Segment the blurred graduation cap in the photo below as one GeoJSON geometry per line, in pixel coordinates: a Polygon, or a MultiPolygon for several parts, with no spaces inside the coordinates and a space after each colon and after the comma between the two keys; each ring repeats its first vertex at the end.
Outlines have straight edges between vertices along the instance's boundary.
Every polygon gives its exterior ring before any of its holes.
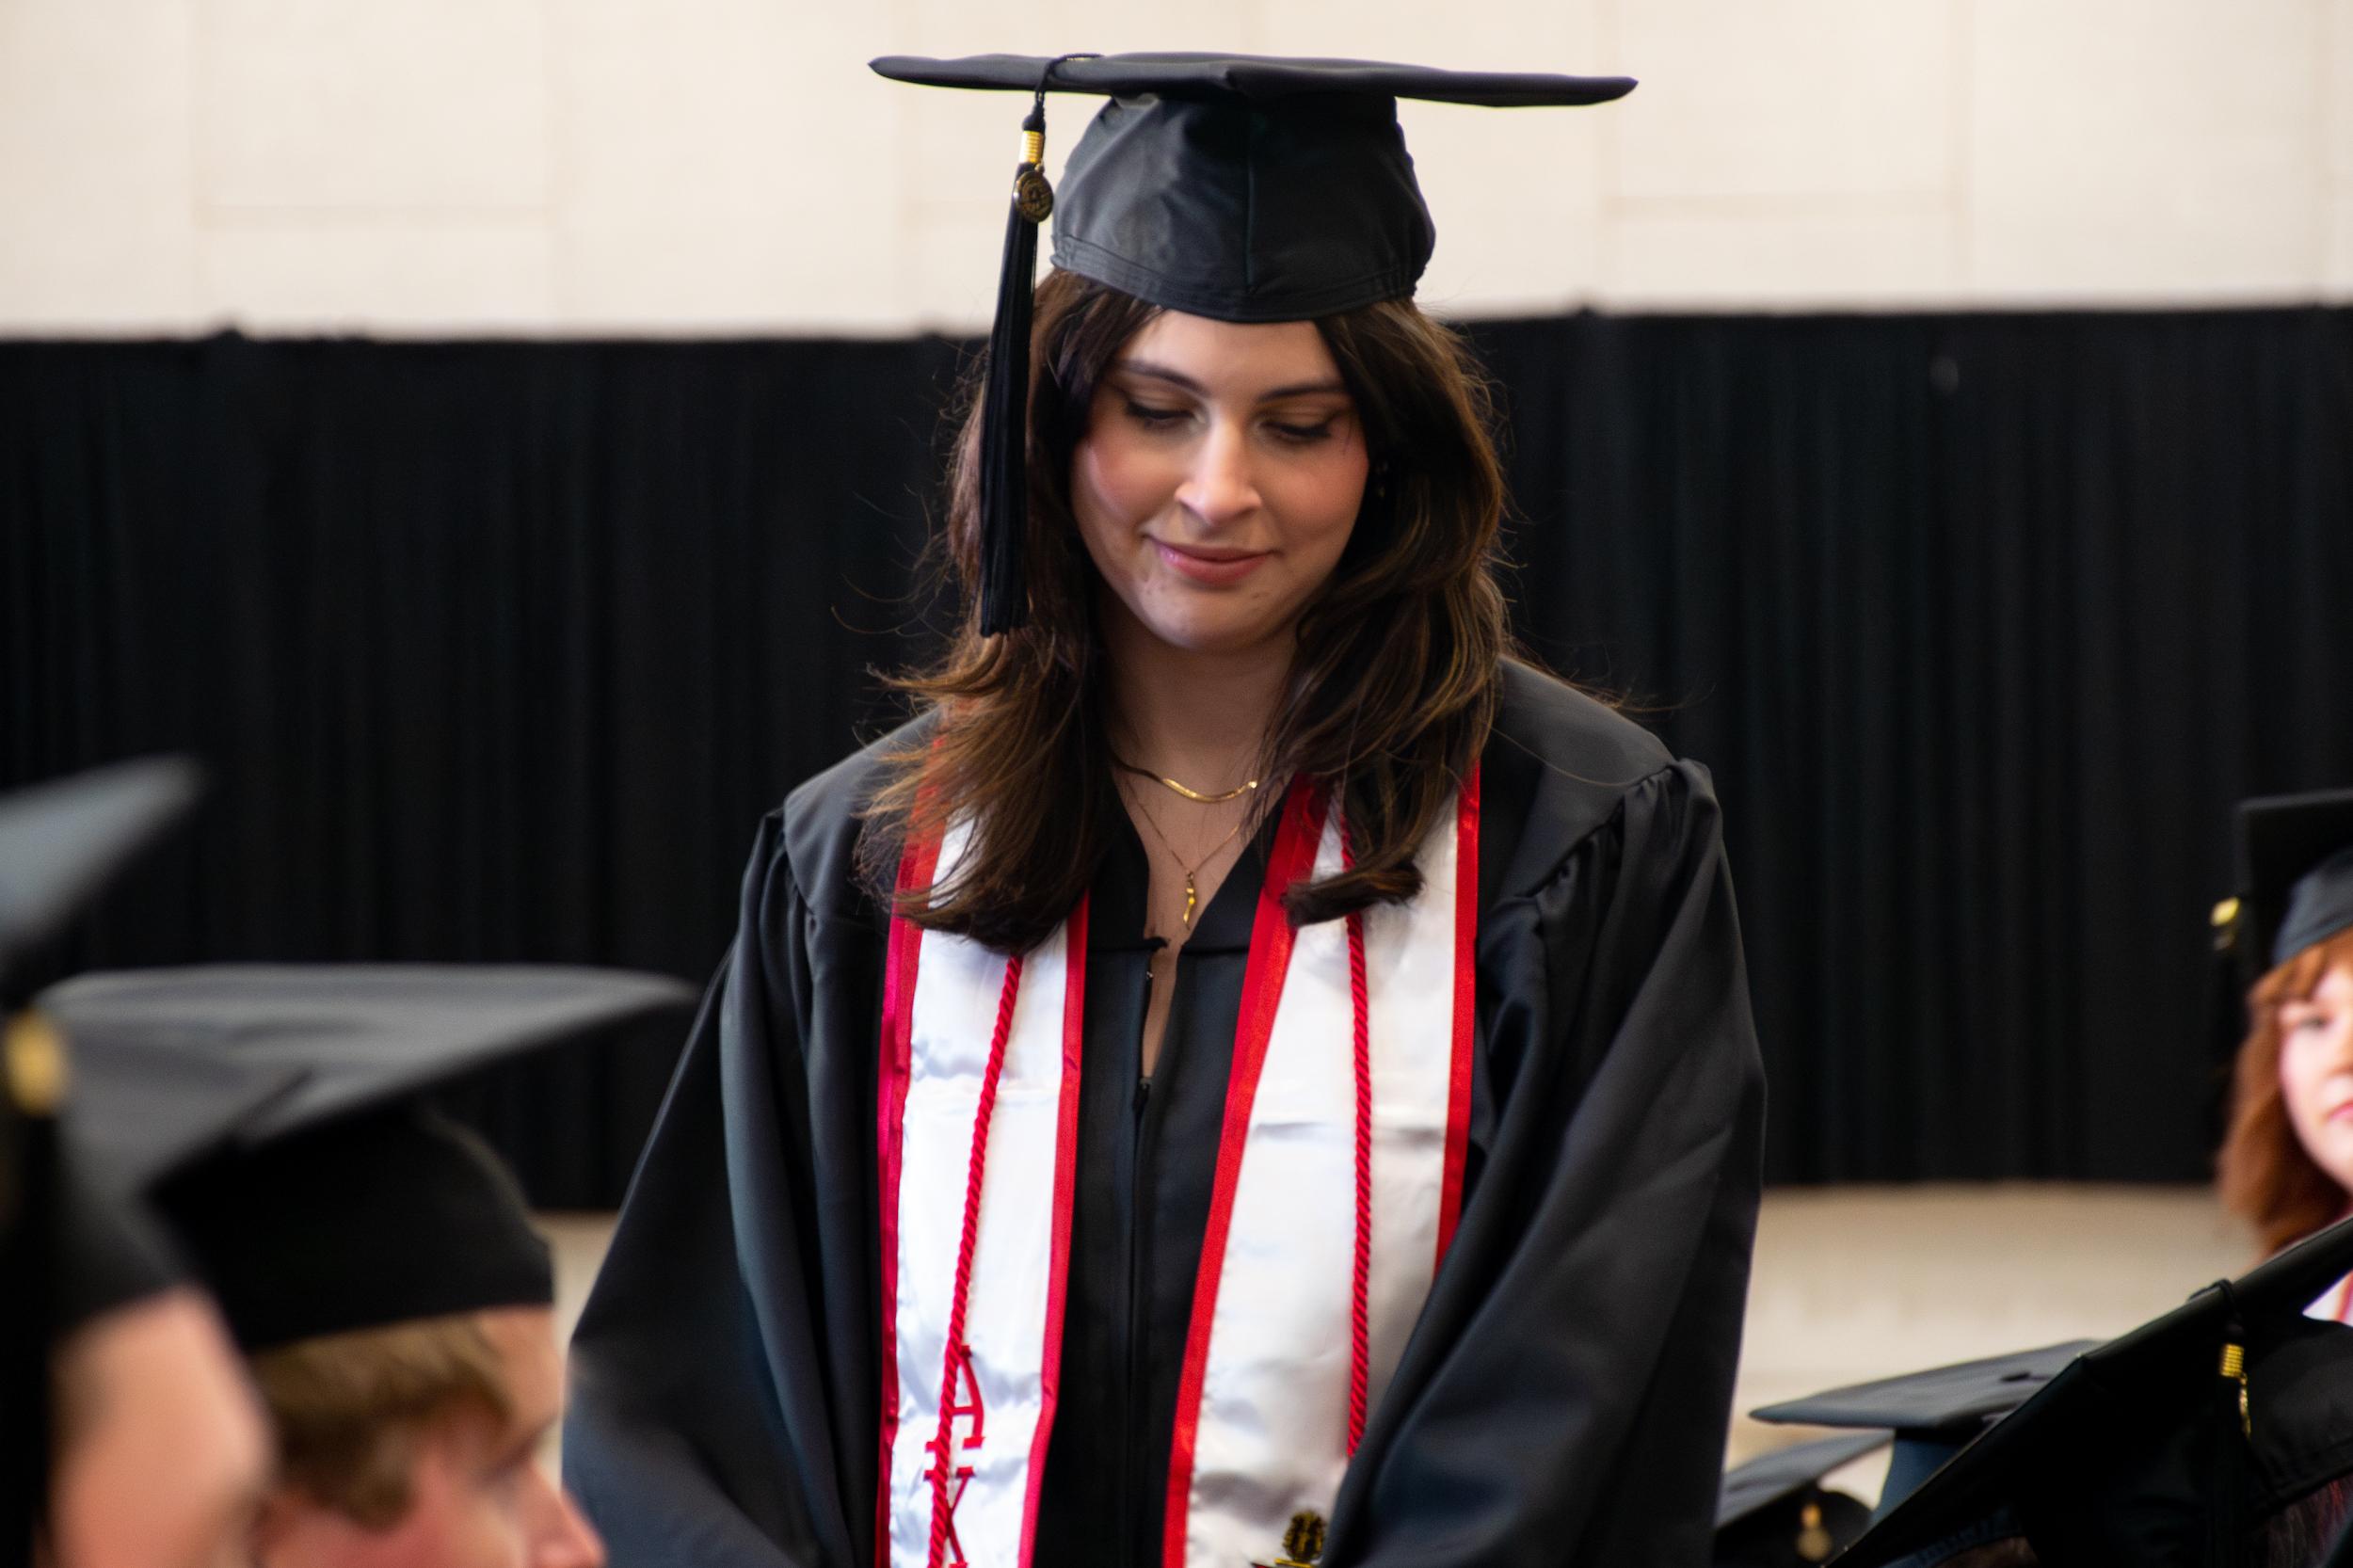
{"type": "Polygon", "coordinates": [[[1840,1560],[1848,1568],[1932,1563],[2000,1535],[2023,1535],[2045,1565],[2235,1563],[2249,1529],[2353,1468],[2353,1328],[2306,1318],[2304,1306],[2353,1266],[2353,1221],[2310,1237],[2241,1278],[2201,1289],[2184,1305],[2120,1338],[2071,1356],[2010,1414],[1996,1420],[1880,1516],[1840,1560]]]}
{"type": "Polygon", "coordinates": [[[0,795],[0,1005],[11,1009],[23,1000],[9,989],[24,960],[88,908],[114,879],[186,813],[200,792],[200,775],[193,763],[180,758],[158,758],[122,763],[0,795]]]}
{"type": "Polygon", "coordinates": [[[1870,1519],[1870,1510],[1857,1498],[1823,1485],[1830,1474],[1886,1446],[1893,1433],[1881,1431],[1844,1434],[1786,1447],[1746,1463],[1724,1475],[1721,1484],[1711,1560],[1714,1568],[1792,1568],[1826,1561],[1861,1534],[1870,1519]]]}
{"type": "Polygon", "coordinates": [[[2323,939],[2353,928],[2353,789],[2250,799],[2239,805],[2237,816],[2237,893],[2216,906],[2213,917],[2217,950],[2233,961],[2239,997],[2265,972],[2323,939]]]}
{"type": "Polygon", "coordinates": [[[1234,322],[1304,321],[1411,295],[1434,248],[1434,230],[1394,114],[1398,98],[1502,107],[1593,104],[1621,97],[1636,86],[1630,78],[1460,72],[1358,60],[1167,53],[1047,57],[997,55],[948,59],[891,56],[870,62],[878,74],[915,85],[1030,93],[1032,100],[1016,169],[988,356],[981,440],[981,622],[984,634],[1014,630],[1027,618],[1020,545],[1028,522],[1025,475],[1032,307],[1037,226],[1055,217],[1054,265],[1166,309],[1234,322]],[[1044,178],[1045,95],[1055,90],[1108,98],[1073,150],[1059,198],[1044,178]]]}
{"type": "Polygon", "coordinates": [[[2097,1343],[2086,1339],[1948,1366],[1844,1387],[1753,1411],[1753,1418],[1771,1423],[1882,1431],[1893,1435],[1894,1449],[1877,1510],[1883,1514],[1998,1420],[2027,1401],[2061,1369],[2097,1343]]]}
{"type": "Polygon", "coordinates": [[[83,1082],[67,1119],[72,1153],[89,1160],[111,1192],[143,1194],[165,1222],[171,1241],[216,1299],[238,1342],[248,1351],[408,1320],[552,1300],[550,1262],[511,1175],[479,1140],[426,1105],[425,1092],[470,1070],[692,1001],[691,988],[665,977],[584,968],[408,966],[221,966],[81,976],[42,994],[41,1008],[74,1049],[83,1082]]]}
{"type": "MultiPolygon", "coordinates": [[[[51,1349],[56,1337],[80,1318],[74,1277],[88,1277],[64,1255],[68,1240],[104,1233],[120,1240],[99,1251],[107,1259],[136,1256],[126,1222],[61,1182],[56,1123],[70,1090],[70,1065],[60,1040],[38,1017],[16,1016],[28,959],[86,910],[120,874],[187,811],[200,790],[198,770],[183,759],[158,759],[121,764],[0,795],[0,1562],[13,1561],[28,1547],[47,1496],[51,1349]]],[[[109,1272],[143,1278],[136,1268],[109,1272]]]]}

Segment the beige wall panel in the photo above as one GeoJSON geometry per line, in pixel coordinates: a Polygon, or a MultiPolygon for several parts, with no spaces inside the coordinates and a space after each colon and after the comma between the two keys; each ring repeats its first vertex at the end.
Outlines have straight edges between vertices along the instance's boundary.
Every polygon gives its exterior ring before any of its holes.
{"type": "Polygon", "coordinates": [[[403,0],[383,4],[328,4],[313,0],[200,0],[197,150],[200,199],[209,210],[469,212],[544,212],[549,180],[548,67],[543,8],[538,0],[403,0]]]}
{"type": "Polygon", "coordinates": [[[2331,0],[2327,16],[2329,75],[2323,110],[2322,145],[2329,183],[2329,242],[2322,291],[2336,298],[2353,298],[2353,0],[2331,0]]]}
{"type": "Polygon", "coordinates": [[[555,200],[559,289],[567,319],[596,330],[754,330],[821,326],[897,328],[904,320],[898,153],[901,99],[862,63],[888,44],[888,7],[778,6],[772,0],[696,0],[673,8],[625,0],[577,0],[553,9],[560,154],[555,200]]]}
{"type": "Polygon", "coordinates": [[[1890,200],[1846,209],[1795,212],[1769,203],[1739,210],[1620,214],[1610,225],[1605,280],[1607,298],[1617,306],[1645,309],[1782,309],[1896,308],[1949,303],[1957,291],[1955,221],[1936,203],[1890,200]]]}
{"type": "Polygon", "coordinates": [[[1981,298],[2303,297],[2318,288],[2324,254],[2326,18],[2332,0],[2247,0],[2219,10],[2207,0],[1975,0],[1970,81],[1970,278],[1981,298]]]}
{"type": "Polygon", "coordinates": [[[170,330],[188,319],[195,300],[194,196],[188,140],[192,37],[189,0],[8,0],[0,6],[0,329],[43,332],[170,330]]]}
{"type": "Polygon", "coordinates": [[[1954,8],[1965,0],[1783,0],[1748,5],[1720,0],[1612,0],[1616,65],[1645,83],[1625,104],[1617,134],[1613,190],[1627,201],[1724,195],[1743,197],[1945,193],[1951,188],[1954,8]]]}
{"type": "Polygon", "coordinates": [[[497,335],[545,330],[554,314],[549,239],[537,222],[476,223],[354,219],[336,224],[258,222],[216,228],[203,237],[200,263],[203,320],[215,324],[231,322],[260,333],[376,332],[391,335],[497,335]]]}
{"type": "MultiPolygon", "coordinates": [[[[1214,0],[1181,12],[1123,0],[1042,0],[1009,16],[954,0],[411,0],[374,7],[305,0],[0,0],[0,331],[208,330],[217,311],[406,331],[443,315],[515,332],[968,332],[986,323],[1020,107],[1016,97],[900,88],[863,71],[872,54],[1214,47],[1637,74],[1645,85],[1626,103],[1588,111],[1488,111],[1409,104],[1402,110],[1441,237],[1421,297],[1438,311],[1470,316],[1601,307],[1817,308],[2353,298],[2353,0],[1527,0],[1440,6],[1404,0],[1214,0]],[[475,284],[445,270],[462,253],[489,269],[475,284]],[[385,270],[380,258],[412,253],[423,272],[385,270]]],[[[1093,105],[1067,98],[1053,118],[1049,164],[1058,171],[1093,105]]]]}

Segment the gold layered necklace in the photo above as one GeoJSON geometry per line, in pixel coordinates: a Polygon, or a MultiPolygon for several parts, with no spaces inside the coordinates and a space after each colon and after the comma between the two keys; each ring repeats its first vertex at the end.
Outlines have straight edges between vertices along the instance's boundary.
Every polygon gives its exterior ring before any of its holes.
{"type": "Polygon", "coordinates": [[[1181,916],[1181,925],[1189,931],[1199,904],[1196,878],[1202,868],[1234,840],[1249,819],[1249,813],[1244,813],[1222,839],[1190,867],[1186,866],[1148,811],[1140,811],[1143,821],[1178,867],[1184,877],[1185,888],[1185,904],[1181,916]]]}
{"type": "Polygon", "coordinates": [[[1227,791],[1213,793],[1197,791],[1171,777],[1155,774],[1115,758],[1114,764],[1123,770],[1155,781],[1185,799],[1195,804],[1213,805],[1228,803],[1257,791],[1261,783],[1257,779],[1248,779],[1227,791]]]}
{"type": "MultiPolygon", "coordinates": [[[[1137,813],[1184,877],[1185,904],[1179,920],[1183,928],[1189,931],[1200,905],[1197,879],[1201,870],[1237,838],[1252,815],[1247,809],[1214,845],[1188,866],[1150,812],[1139,806],[1137,813]]],[[[1225,792],[1214,793],[1196,791],[1173,778],[1149,772],[1113,757],[1114,763],[1120,770],[1158,782],[1188,801],[1203,805],[1220,805],[1236,801],[1257,791],[1260,781],[1254,778],[1225,792]]]]}
{"type": "MultiPolygon", "coordinates": [[[[1188,867],[1150,812],[1139,805],[1138,813],[1184,877],[1185,902],[1179,921],[1188,932],[1200,905],[1197,878],[1201,870],[1237,838],[1253,814],[1246,809],[1225,836],[1188,867]]],[[[1156,782],[1190,803],[1213,807],[1237,801],[1258,791],[1261,780],[1252,777],[1226,791],[1214,792],[1196,790],[1176,779],[1135,765],[1113,754],[1111,760],[1119,770],[1156,782]]]]}

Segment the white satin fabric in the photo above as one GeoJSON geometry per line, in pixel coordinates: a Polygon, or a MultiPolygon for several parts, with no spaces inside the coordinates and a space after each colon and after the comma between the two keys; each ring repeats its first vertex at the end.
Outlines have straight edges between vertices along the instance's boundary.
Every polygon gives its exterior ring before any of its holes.
{"type": "MultiPolygon", "coordinates": [[[[1329,1514],[1345,1467],[1354,1211],[1353,1027],[1345,922],[1333,920],[1298,931],[1240,1156],[1224,1257],[1203,1263],[1222,1272],[1208,1336],[1190,1475],[1170,1478],[1170,1498],[1183,1497],[1181,1568],[1226,1568],[1275,1559],[1295,1512],[1329,1514]]],[[[1028,1563],[1033,1486],[1058,1309],[1053,1235],[1068,1195],[1057,1192],[1068,927],[1027,957],[991,1129],[966,1332],[984,1411],[978,1448],[969,1417],[955,1421],[954,1465],[970,1468],[952,1515],[964,1560],[995,1566],[1028,1563]]],[[[973,1124],[1005,967],[1002,957],[963,938],[925,932],[919,941],[897,1206],[896,1425],[887,1481],[889,1568],[924,1568],[932,1527],[931,1457],[973,1124]]],[[[1378,1405],[1435,1272],[1454,1049],[1458,839],[1452,812],[1419,857],[1426,889],[1409,907],[1383,906],[1366,916],[1374,1123],[1369,1404],[1378,1405]]],[[[1337,870],[1341,853],[1336,816],[1324,825],[1318,871],[1337,870]]],[[[945,880],[968,839],[950,833],[936,874],[945,880]]]]}
{"type": "MultiPolygon", "coordinates": [[[[954,1421],[953,1465],[973,1470],[952,1512],[963,1559],[976,1564],[1011,1565],[1029,1561],[1025,1516],[1041,1416],[1047,1359],[1059,1348],[1046,1343],[1057,1217],[1056,1161],[1060,1143],[1067,928],[1026,957],[993,1114],[965,1329],[984,1409],[978,1447],[968,1446],[977,1424],[968,1416],[954,1421]]],[[[891,1568],[923,1568],[929,1558],[933,1506],[929,1446],[936,1433],[944,1346],[959,1246],[974,1120],[1005,971],[1005,958],[970,941],[926,933],[921,940],[913,1009],[898,1208],[896,1332],[898,1419],[888,1475],[889,1551],[891,1568]]],[[[969,835],[957,830],[943,841],[938,876],[949,875],[969,835]]]]}
{"type": "MultiPolygon", "coordinates": [[[[1183,1568],[1224,1568],[1275,1560],[1292,1515],[1306,1511],[1329,1518],[1346,1464],[1351,1297],[1354,1238],[1353,1017],[1344,920],[1301,928],[1270,1038],[1242,1154],[1205,1368],[1183,1534],[1183,1568]]],[[[1378,906],[1364,920],[1374,1090],[1368,1408],[1377,1406],[1431,1287],[1435,1268],[1453,1051],[1458,834],[1451,811],[1419,856],[1426,888],[1409,906],[1378,906]]],[[[1337,818],[1327,824],[1316,859],[1319,876],[1340,867],[1337,818]]]]}

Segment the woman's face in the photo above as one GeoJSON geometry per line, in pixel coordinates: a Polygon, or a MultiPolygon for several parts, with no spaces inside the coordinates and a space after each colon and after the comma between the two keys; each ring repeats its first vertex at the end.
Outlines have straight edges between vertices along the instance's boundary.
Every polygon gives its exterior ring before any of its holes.
{"type": "Polygon", "coordinates": [[[1127,618],[1163,643],[1193,651],[1231,652],[1288,645],[1293,621],[1335,568],[1351,536],[1365,491],[1369,462],[1353,406],[1320,333],[1311,322],[1241,325],[1168,312],[1136,333],[1097,385],[1072,466],[1072,504],[1086,550],[1108,588],[1107,614],[1127,618]]]}
{"type": "Polygon", "coordinates": [[[2353,1194],[2353,962],[2331,965],[2309,1000],[2285,1001],[2280,1005],[2280,1081],[2291,1123],[2308,1154],[2341,1188],[2353,1194]]]}

